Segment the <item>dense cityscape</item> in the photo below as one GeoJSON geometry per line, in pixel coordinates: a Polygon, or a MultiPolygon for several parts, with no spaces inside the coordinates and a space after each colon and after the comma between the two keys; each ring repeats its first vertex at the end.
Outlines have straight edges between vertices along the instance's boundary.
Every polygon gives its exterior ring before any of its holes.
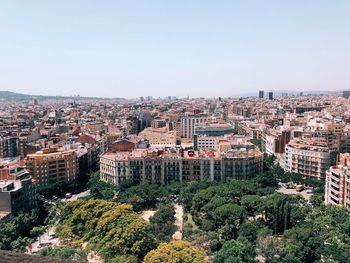
{"type": "Polygon", "coordinates": [[[350,30],[350,0],[312,0],[308,1],[251,0],[217,1],[203,0],[177,1],[143,0],[67,0],[53,1],[43,0],[25,1],[1,0],[0,5],[0,263],[334,263],[350,263],[350,30]]]}
{"type": "Polygon", "coordinates": [[[141,97],[133,100],[119,99],[37,99],[34,95],[30,100],[16,101],[2,100],[0,107],[0,248],[2,257],[39,255],[42,262],[67,259],[79,261],[102,262],[347,262],[350,256],[350,215],[350,92],[317,95],[298,93],[267,93],[261,90],[256,96],[237,98],[178,98],[171,96],[164,98],[141,97]]]}

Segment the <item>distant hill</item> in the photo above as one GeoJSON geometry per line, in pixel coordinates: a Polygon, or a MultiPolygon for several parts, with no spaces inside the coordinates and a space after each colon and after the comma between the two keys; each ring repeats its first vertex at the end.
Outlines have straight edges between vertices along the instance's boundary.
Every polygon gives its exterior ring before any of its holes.
{"type": "MultiPolygon", "coordinates": [[[[9,91],[0,91],[0,100],[5,101],[29,101],[35,99],[39,100],[37,101],[54,100],[86,100],[97,99],[95,100],[102,99],[109,99],[107,98],[88,97],[72,96],[50,96],[36,95],[32,95],[17,93],[9,91]]],[[[116,99],[118,98],[114,98],[112,99],[116,99]]]]}

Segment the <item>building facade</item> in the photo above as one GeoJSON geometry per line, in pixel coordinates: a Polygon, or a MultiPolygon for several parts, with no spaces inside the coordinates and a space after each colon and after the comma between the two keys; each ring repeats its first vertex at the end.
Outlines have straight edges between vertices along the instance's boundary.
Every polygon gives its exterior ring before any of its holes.
{"type": "Polygon", "coordinates": [[[226,181],[234,179],[238,180],[249,179],[262,172],[263,162],[263,154],[254,146],[250,146],[246,148],[238,147],[233,147],[227,152],[222,153],[218,151],[196,151],[192,150],[184,151],[179,148],[149,149],[136,149],[130,152],[106,153],[100,157],[100,179],[114,185],[118,185],[124,180],[128,179],[136,183],[143,181],[147,181],[159,184],[166,184],[175,181],[181,182],[209,180],[212,181],[226,181]]]}
{"type": "Polygon", "coordinates": [[[331,204],[339,206],[344,207],[350,212],[350,153],[344,154],[339,154],[338,159],[337,165],[329,168],[326,173],[325,188],[325,204],[331,204]]]}
{"type": "Polygon", "coordinates": [[[212,118],[208,116],[186,116],[181,118],[181,136],[184,138],[192,138],[194,133],[194,129],[195,125],[204,124],[210,123],[212,120],[212,118]]]}
{"type": "Polygon", "coordinates": [[[324,179],[326,175],[326,171],[330,166],[332,162],[332,156],[328,149],[326,142],[322,142],[318,141],[304,139],[304,140],[299,139],[295,139],[286,145],[285,152],[285,170],[292,173],[297,173],[301,174],[305,176],[312,177],[318,179],[324,179]]]}
{"type": "Polygon", "coordinates": [[[26,167],[28,171],[34,180],[35,184],[47,183],[52,182],[69,182],[75,180],[78,174],[79,170],[79,165],[77,152],[73,150],[58,151],[55,149],[51,149],[47,148],[32,154],[27,155],[25,162],[26,162],[26,167]]]}

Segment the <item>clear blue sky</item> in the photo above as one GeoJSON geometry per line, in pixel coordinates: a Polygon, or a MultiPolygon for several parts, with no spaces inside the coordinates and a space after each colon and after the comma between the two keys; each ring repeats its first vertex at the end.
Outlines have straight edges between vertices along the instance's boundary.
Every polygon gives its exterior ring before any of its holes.
{"type": "Polygon", "coordinates": [[[178,0],[170,1],[135,0],[93,1],[84,0],[36,1],[1,0],[0,5],[0,89],[31,94],[58,95],[74,95],[115,97],[164,96],[168,95],[183,96],[231,96],[246,92],[256,92],[260,89],[271,90],[341,90],[350,88],[350,1],[323,0],[233,1],[178,0]]]}

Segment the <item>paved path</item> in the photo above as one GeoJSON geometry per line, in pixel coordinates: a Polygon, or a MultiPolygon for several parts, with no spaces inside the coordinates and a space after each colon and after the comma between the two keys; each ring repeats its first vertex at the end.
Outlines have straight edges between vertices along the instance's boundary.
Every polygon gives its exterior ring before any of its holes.
{"type": "Polygon", "coordinates": [[[142,211],[141,217],[145,220],[149,222],[151,217],[154,216],[154,215],[156,211],[154,210],[146,210],[142,211]]]}
{"type": "Polygon", "coordinates": [[[182,206],[178,204],[174,204],[175,208],[175,224],[177,228],[177,231],[173,234],[172,238],[175,240],[180,240],[182,239],[183,221],[183,206],[182,206]]]}
{"type": "Polygon", "coordinates": [[[40,236],[39,237],[32,245],[31,253],[36,253],[41,249],[45,247],[52,247],[58,245],[59,241],[59,239],[54,237],[56,226],[54,225],[55,226],[50,227],[40,236]]]}

